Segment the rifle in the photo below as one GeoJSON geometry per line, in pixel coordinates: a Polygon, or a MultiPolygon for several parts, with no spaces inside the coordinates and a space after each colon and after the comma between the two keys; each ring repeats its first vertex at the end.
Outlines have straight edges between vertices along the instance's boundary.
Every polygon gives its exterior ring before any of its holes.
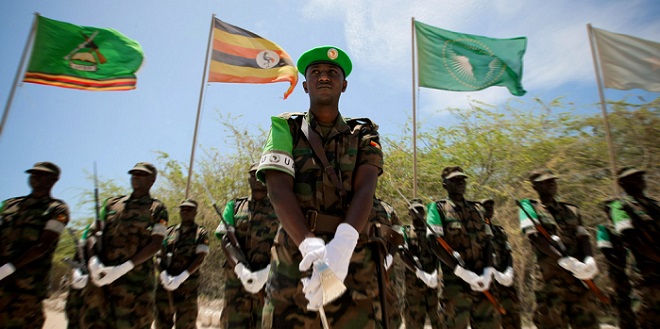
{"type": "Polygon", "coordinates": [[[68,264],[73,267],[77,267],[81,269],[81,270],[85,272],[87,271],[87,267],[84,249],[84,245],[81,244],[76,236],[75,232],[72,227],[67,227],[67,230],[73,239],[76,246],[76,258],[80,260],[77,262],[73,260],[66,258],[63,260],[68,264]],[[74,263],[78,265],[79,266],[74,266],[74,263]]]}
{"type": "MultiPolygon", "coordinates": [[[[451,247],[444,239],[444,238],[436,234],[434,230],[426,220],[422,218],[418,211],[413,207],[411,207],[411,203],[405,197],[398,188],[397,191],[408,205],[414,212],[417,217],[424,223],[430,233],[446,252],[454,258],[461,267],[465,267],[465,263],[459,253],[451,248],[451,247]]],[[[483,293],[489,301],[495,308],[502,315],[506,314],[506,310],[501,306],[495,297],[491,294],[489,290],[484,290],[483,293]]],[[[431,249],[438,259],[442,260],[441,251],[432,247],[431,249]]]]}
{"type": "MultiPolygon", "coordinates": [[[[516,204],[523,212],[526,216],[532,223],[535,227],[538,232],[545,238],[550,245],[560,253],[563,258],[569,256],[565,250],[562,246],[561,241],[556,241],[549,233],[546,229],[542,222],[539,219],[538,221],[533,218],[523,206],[521,202],[514,198],[516,204]]],[[[607,304],[610,304],[610,300],[596,285],[591,279],[585,279],[581,280],[601,301],[607,304]]]]}
{"type": "Polygon", "coordinates": [[[95,236],[96,244],[95,242],[96,253],[99,254],[102,252],[102,245],[103,223],[100,217],[99,195],[98,188],[98,179],[97,175],[96,162],[94,162],[94,190],[95,212],[95,225],[96,230],[94,234],[95,236]]]}
{"type": "Polygon", "coordinates": [[[227,223],[223,216],[222,212],[213,198],[205,183],[203,184],[207,195],[208,198],[212,203],[213,208],[220,218],[221,222],[227,227],[227,232],[222,238],[222,245],[228,259],[229,260],[234,263],[234,266],[239,263],[243,263],[244,266],[249,270],[251,270],[247,258],[242,251],[239,244],[234,232],[234,228],[227,223]]]}

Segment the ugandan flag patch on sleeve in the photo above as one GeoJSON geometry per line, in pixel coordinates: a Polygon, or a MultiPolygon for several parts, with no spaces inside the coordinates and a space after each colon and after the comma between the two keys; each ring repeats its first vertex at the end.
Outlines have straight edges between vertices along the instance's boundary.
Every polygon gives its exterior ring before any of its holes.
{"type": "Polygon", "coordinates": [[[159,222],[159,224],[164,225],[162,226],[167,226],[167,221],[163,219],[162,218],[159,222]]]}
{"type": "Polygon", "coordinates": [[[57,220],[59,222],[66,224],[69,220],[67,215],[65,214],[60,214],[54,219],[57,220]]]}
{"type": "Polygon", "coordinates": [[[381,149],[381,146],[377,143],[372,140],[371,142],[370,140],[370,145],[379,149],[381,149]]]}

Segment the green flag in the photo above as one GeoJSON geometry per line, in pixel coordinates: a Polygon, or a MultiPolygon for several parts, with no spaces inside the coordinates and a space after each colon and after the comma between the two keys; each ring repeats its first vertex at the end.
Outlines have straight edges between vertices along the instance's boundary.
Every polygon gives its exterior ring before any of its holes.
{"type": "Polygon", "coordinates": [[[480,90],[493,86],[506,86],[513,95],[521,96],[526,93],[522,86],[522,59],[526,49],[527,38],[523,37],[508,39],[496,39],[480,36],[458,33],[445,30],[416,21],[414,21],[417,43],[417,52],[419,67],[419,86],[430,88],[457,91],[473,91],[480,90]]]}
{"type": "Polygon", "coordinates": [[[46,18],[37,15],[38,23],[30,61],[24,78],[25,82],[77,89],[106,91],[127,90],[136,89],[136,78],[134,73],[140,68],[143,60],[143,55],[141,47],[136,41],[128,38],[116,30],[79,26],[46,18]]]}

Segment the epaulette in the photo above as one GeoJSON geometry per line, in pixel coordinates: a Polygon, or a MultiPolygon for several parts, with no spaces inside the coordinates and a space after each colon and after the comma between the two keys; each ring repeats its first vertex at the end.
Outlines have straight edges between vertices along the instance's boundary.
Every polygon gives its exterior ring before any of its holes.
{"type": "Polygon", "coordinates": [[[378,125],[370,119],[368,118],[345,118],[346,121],[349,126],[353,128],[358,125],[367,125],[376,130],[378,129],[378,125]]]}
{"type": "Polygon", "coordinates": [[[285,112],[280,114],[276,117],[287,120],[295,116],[296,117],[300,116],[301,117],[305,115],[305,113],[303,112],[285,112]]]}

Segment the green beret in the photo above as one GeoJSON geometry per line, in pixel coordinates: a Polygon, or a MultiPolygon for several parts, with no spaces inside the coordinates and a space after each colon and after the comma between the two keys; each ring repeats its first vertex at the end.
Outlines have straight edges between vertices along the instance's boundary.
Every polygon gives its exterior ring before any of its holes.
{"type": "Polygon", "coordinates": [[[334,64],[338,66],[342,69],[345,79],[351,73],[352,67],[351,61],[347,54],[340,48],[332,46],[321,46],[309,50],[302,54],[298,60],[297,67],[301,74],[305,75],[307,67],[312,64],[321,62],[334,64]]]}

